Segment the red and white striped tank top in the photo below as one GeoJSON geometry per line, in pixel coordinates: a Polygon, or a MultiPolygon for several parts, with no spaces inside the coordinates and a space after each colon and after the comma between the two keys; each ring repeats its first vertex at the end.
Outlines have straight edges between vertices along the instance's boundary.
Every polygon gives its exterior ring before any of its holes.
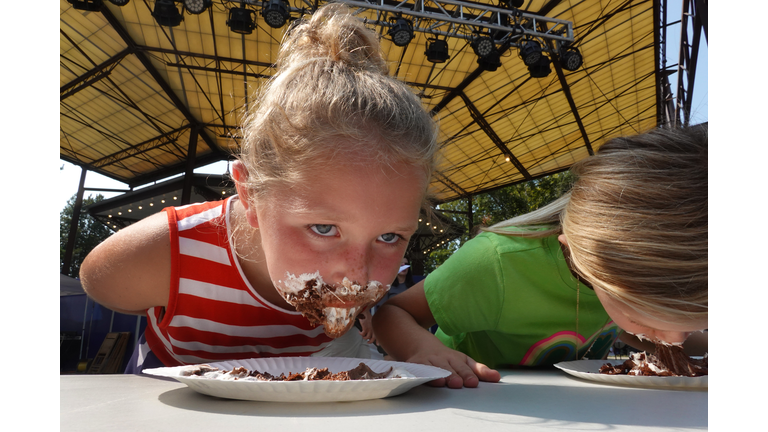
{"type": "Polygon", "coordinates": [[[167,366],[259,357],[307,356],[323,349],[332,339],[325,335],[322,326],[314,327],[299,313],[278,308],[260,297],[246,279],[228,241],[229,219],[232,198],[225,200],[164,209],[168,215],[171,245],[171,284],[168,308],[156,307],[147,310],[148,323],[145,335],[150,350],[167,366]]]}

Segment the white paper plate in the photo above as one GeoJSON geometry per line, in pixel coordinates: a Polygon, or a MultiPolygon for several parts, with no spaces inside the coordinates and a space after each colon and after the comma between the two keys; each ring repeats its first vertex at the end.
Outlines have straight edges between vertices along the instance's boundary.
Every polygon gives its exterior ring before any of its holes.
{"type": "Polygon", "coordinates": [[[276,357],[205,363],[223,370],[230,370],[239,366],[275,375],[304,372],[308,367],[327,368],[334,373],[353,369],[363,362],[375,372],[385,372],[391,367],[395,369],[403,369],[416,377],[367,380],[335,381],[252,381],[214,379],[195,376],[180,376],[180,372],[189,366],[184,366],[146,369],[142,372],[150,375],[173,378],[185,384],[190,388],[202,394],[224,398],[244,400],[282,402],[325,402],[354,401],[383,398],[401,394],[418,385],[437,379],[449,376],[449,372],[440,368],[418,364],[354,358],[298,357],[276,357]]]}
{"type": "Polygon", "coordinates": [[[704,390],[708,388],[708,376],[694,377],[670,377],[648,376],[612,375],[602,374],[598,373],[600,367],[605,363],[620,364],[624,360],[612,360],[579,360],[575,361],[561,362],[554,366],[573,376],[596,382],[617,385],[637,387],[660,388],[693,389],[697,389],[704,390]]]}

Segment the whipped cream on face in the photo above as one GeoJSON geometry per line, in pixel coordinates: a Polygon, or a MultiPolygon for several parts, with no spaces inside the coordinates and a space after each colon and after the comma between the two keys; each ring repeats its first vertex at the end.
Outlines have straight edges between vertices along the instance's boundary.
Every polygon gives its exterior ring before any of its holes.
{"type": "MultiPolygon", "coordinates": [[[[316,288],[318,291],[325,283],[319,271],[312,273],[304,273],[298,276],[286,271],[285,280],[279,280],[273,284],[279,288],[283,288],[284,294],[297,294],[306,287],[306,282],[314,279],[317,283],[316,288]]],[[[336,292],[340,295],[356,295],[366,289],[375,289],[384,284],[377,281],[371,281],[365,286],[355,283],[344,277],[340,285],[336,285],[336,292]]]]}
{"type": "Polygon", "coordinates": [[[625,331],[627,333],[636,337],[641,341],[646,341],[663,345],[668,346],[681,346],[684,344],[681,342],[677,342],[673,343],[657,339],[653,339],[649,337],[645,334],[639,333],[636,334],[631,332],[625,331]]]}
{"type": "Polygon", "coordinates": [[[333,338],[339,337],[352,327],[358,315],[381,299],[388,290],[390,285],[384,285],[377,281],[370,281],[363,285],[351,281],[345,276],[340,284],[327,284],[323,279],[319,271],[312,273],[305,273],[297,276],[287,271],[284,280],[279,280],[274,284],[279,293],[304,316],[314,325],[324,325],[326,334],[333,338]]]}

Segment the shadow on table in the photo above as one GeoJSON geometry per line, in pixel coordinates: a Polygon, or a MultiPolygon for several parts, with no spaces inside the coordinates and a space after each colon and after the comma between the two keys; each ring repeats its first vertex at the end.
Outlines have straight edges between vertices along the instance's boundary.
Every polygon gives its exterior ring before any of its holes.
{"type": "Polygon", "coordinates": [[[481,383],[479,388],[455,390],[421,385],[401,395],[389,398],[351,402],[310,403],[259,402],[223,399],[204,395],[185,387],[165,392],[158,397],[161,403],[181,409],[229,415],[264,417],[351,417],[415,413],[449,409],[453,415],[497,423],[522,424],[541,424],[594,423],[599,424],[678,428],[707,428],[707,392],[692,392],[684,398],[676,396],[681,392],[653,389],[641,389],[598,385],[591,387],[577,387],[502,383],[481,383]],[[639,399],[643,405],[636,405],[639,399]]]}

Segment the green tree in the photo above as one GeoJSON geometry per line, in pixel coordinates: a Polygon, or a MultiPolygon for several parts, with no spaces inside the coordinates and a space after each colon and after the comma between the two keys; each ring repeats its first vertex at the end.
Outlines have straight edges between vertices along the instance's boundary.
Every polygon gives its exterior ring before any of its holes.
{"type": "Polygon", "coordinates": [[[70,271],[65,272],[64,268],[64,258],[66,251],[72,218],[76,199],[76,195],[69,199],[66,205],[60,214],[60,273],[73,277],[78,277],[80,267],[85,257],[89,252],[114,232],[88,214],[84,209],[89,205],[99,202],[105,199],[100,193],[95,197],[84,198],[81,209],[81,213],[78,220],[78,228],[72,258],[70,271]]]}
{"type": "Polygon", "coordinates": [[[555,200],[570,189],[572,182],[572,175],[568,171],[525,182],[508,186],[472,197],[472,224],[470,228],[468,216],[469,199],[461,199],[439,205],[439,209],[446,216],[465,228],[465,232],[457,239],[431,251],[427,256],[424,262],[425,274],[433,271],[467,241],[476,235],[480,227],[486,227],[519,215],[524,214],[539,208],[555,200]]]}

